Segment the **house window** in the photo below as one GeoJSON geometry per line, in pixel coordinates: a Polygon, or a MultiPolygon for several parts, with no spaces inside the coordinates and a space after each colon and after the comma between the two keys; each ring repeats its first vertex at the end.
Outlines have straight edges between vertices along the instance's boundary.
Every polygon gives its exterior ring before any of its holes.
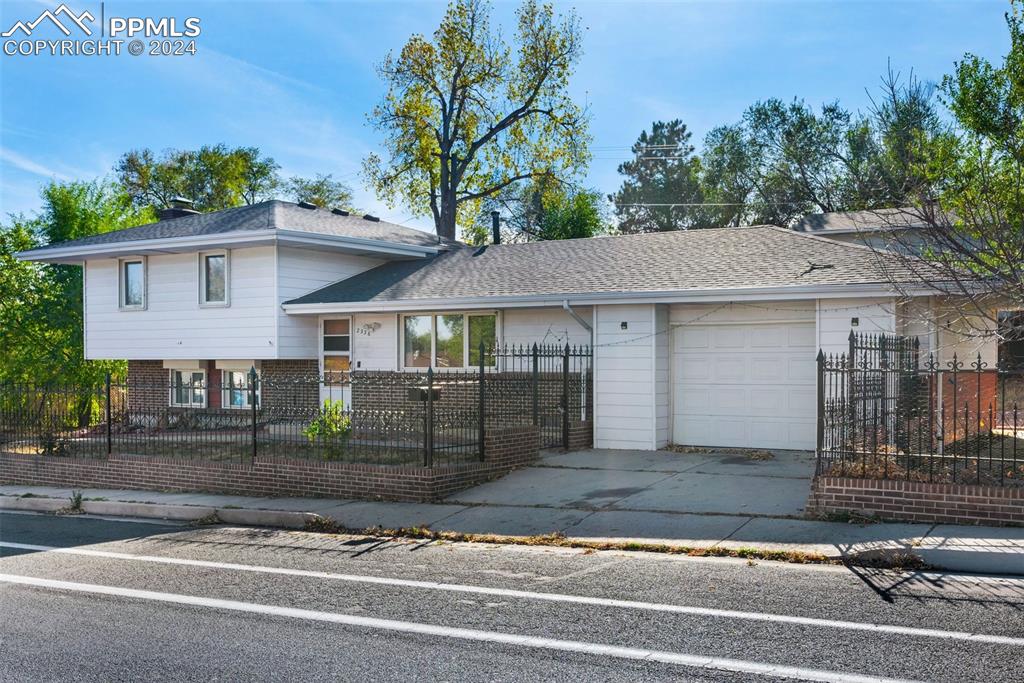
{"type": "MultiPolygon", "coordinates": [[[[486,349],[493,349],[497,338],[496,314],[451,313],[431,315],[410,315],[403,318],[403,367],[408,368],[424,368],[432,365],[438,369],[476,367],[480,364],[479,349],[481,341],[486,349]]],[[[483,363],[489,367],[495,366],[493,353],[486,353],[483,363]]]]}
{"type": "MultiPolygon", "coordinates": [[[[248,371],[236,371],[222,371],[221,379],[222,383],[222,406],[226,408],[236,408],[240,409],[252,407],[252,391],[250,387],[250,375],[248,371]]],[[[260,387],[257,381],[256,392],[256,402],[259,406],[259,399],[260,387]]]]}
{"type": "Polygon", "coordinates": [[[202,408],[206,406],[206,372],[201,370],[170,370],[170,405],[179,407],[202,408]]]}
{"type": "Polygon", "coordinates": [[[219,252],[204,252],[199,254],[200,262],[200,304],[208,306],[228,306],[229,281],[228,251],[219,252]]]}
{"type": "Polygon", "coordinates": [[[145,308],[146,300],[146,277],[145,260],[141,258],[135,259],[122,259],[119,263],[119,307],[127,310],[139,310],[145,308]]]}
{"type": "Polygon", "coordinates": [[[351,348],[351,319],[345,319],[324,320],[322,337],[323,371],[325,383],[334,385],[347,384],[349,379],[351,348]]]}
{"type": "Polygon", "coordinates": [[[404,366],[412,368],[427,367],[431,366],[432,350],[432,316],[407,316],[404,320],[404,366]]]}

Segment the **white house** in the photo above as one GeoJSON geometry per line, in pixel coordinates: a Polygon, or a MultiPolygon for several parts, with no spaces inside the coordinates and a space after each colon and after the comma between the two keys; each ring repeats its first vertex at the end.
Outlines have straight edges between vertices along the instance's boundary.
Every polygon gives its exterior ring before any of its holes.
{"type": "Polygon", "coordinates": [[[850,331],[920,334],[924,348],[947,358],[954,351],[976,353],[994,362],[995,346],[954,333],[961,323],[922,287],[916,300],[898,302],[872,250],[778,227],[761,226],[471,247],[368,217],[277,200],[206,214],[171,209],[156,223],[23,252],[25,260],[84,265],[86,356],[92,359],[129,359],[129,374],[158,374],[179,381],[201,380],[207,390],[172,392],[167,401],[183,407],[245,407],[246,397],[228,389],[252,365],[263,374],[325,374],[342,383],[348,370],[472,366],[477,344],[546,342],[593,345],[595,447],[653,449],[669,444],[811,449],[815,439],[815,356],[818,350],[843,352],[850,331]]]}

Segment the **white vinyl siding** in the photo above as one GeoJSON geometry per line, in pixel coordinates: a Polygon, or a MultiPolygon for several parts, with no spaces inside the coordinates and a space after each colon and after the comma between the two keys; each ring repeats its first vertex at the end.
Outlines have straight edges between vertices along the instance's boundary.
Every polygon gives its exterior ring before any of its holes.
{"type": "Polygon", "coordinates": [[[596,448],[619,448],[652,450],[656,447],[655,368],[654,306],[650,304],[631,305],[603,305],[595,307],[594,408],[595,421],[594,444],[596,448]],[[622,322],[626,322],[626,329],[622,329],[622,322]]]}
{"type": "Polygon", "coordinates": [[[152,255],[147,258],[147,297],[145,310],[128,312],[118,309],[118,259],[91,260],[86,263],[88,294],[85,300],[86,356],[91,359],[116,359],[273,358],[277,357],[276,317],[278,313],[274,284],[274,246],[233,250],[230,283],[233,294],[230,307],[201,308],[197,301],[198,278],[196,253],[152,255]]]}
{"type": "MultiPolygon", "coordinates": [[[[288,247],[279,247],[277,255],[277,266],[278,303],[293,299],[325,286],[347,278],[382,264],[381,260],[361,256],[288,247]]],[[[277,358],[318,358],[318,316],[287,315],[279,306],[275,305],[278,336],[277,358]]]]}
{"type": "Polygon", "coordinates": [[[849,347],[849,337],[851,329],[861,333],[872,334],[886,333],[891,334],[896,333],[896,301],[888,298],[839,298],[837,299],[820,299],[817,320],[818,333],[817,338],[818,345],[826,354],[837,354],[847,352],[849,347]],[[853,326],[853,318],[857,318],[857,325],[853,326]]]}
{"type": "MultiPolygon", "coordinates": [[[[591,341],[589,331],[582,326],[562,308],[529,308],[503,310],[501,323],[503,343],[513,345],[530,345],[534,343],[563,345],[567,343],[574,345],[589,345],[591,341]]],[[[590,322],[593,315],[591,307],[573,307],[574,311],[584,320],[590,322]]]]}

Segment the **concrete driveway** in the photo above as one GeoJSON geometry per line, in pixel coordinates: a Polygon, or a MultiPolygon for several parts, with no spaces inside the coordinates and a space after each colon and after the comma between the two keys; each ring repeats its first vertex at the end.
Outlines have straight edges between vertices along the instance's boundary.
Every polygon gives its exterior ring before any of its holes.
{"type": "Polygon", "coordinates": [[[567,453],[547,452],[536,465],[516,471],[502,478],[453,495],[445,502],[461,504],[550,507],[584,511],[632,511],[786,517],[800,517],[808,498],[814,467],[814,454],[802,451],[775,451],[771,460],[755,460],[742,453],[705,453],[683,454],[666,451],[588,450],[567,453]]]}

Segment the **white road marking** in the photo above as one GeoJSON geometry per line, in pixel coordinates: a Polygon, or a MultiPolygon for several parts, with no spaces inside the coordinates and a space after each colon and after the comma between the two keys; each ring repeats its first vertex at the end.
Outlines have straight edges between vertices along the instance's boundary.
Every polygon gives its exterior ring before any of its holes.
{"type": "Polygon", "coordinates": [[[554,602],[722,618],[903,635],[1016,646],[1024,646],[1024,638],[996,635],[806,617],[627,600],[435,582],[263,566],[169,557],[138,555],[80,548],[67,548],[0,541],[0,548],[6,548],[113,559],[303,577],[359,583],[554,602]]]}
{"type": "Polygon", "coordinates": [[[632,660],[649,661],[681,666],[790,679],[836,683],[910,683],[902,680],[771,664],[767,663],[585,642],[564,640],[368,617],[194,596],[4,574],[0,574],[0,582],[30,586],[218,609],[340,624],[350,626],[457,639],[632,660]]]}

